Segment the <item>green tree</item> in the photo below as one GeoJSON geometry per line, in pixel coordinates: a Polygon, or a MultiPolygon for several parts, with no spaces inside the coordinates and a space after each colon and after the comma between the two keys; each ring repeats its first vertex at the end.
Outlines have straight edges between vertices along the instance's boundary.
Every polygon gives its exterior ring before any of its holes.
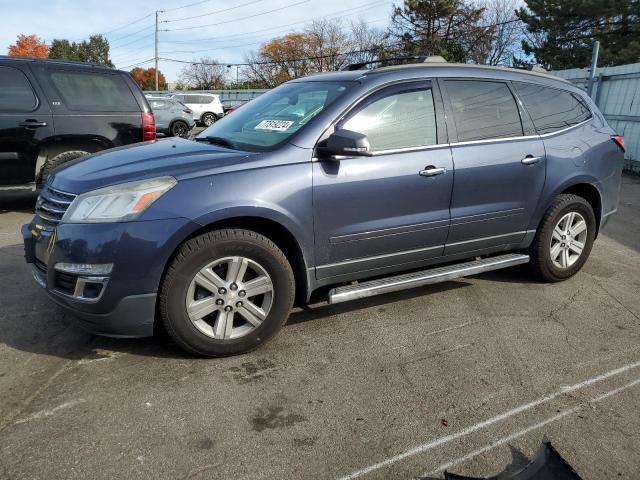
{"type": "Polygon", "coordinates": [[[640,58],[640,0],[525,0],[527,6],[519,9],[516,14],[527,26],[528,33],[522,45],[525,53],[534,56],[537,62],[548,68],[555,69],[575,68],[589,66],[594,40],[600,40],[599,66],[610,66],[638,62],[640,58]]]}
{"type": "Polygon", "coordinates": [[[492,28],[486,28],[483,24],[484,8],[462,0],[405,0],[403,6],[394,7],[390,32],[391,37],[396,39],[399,44],[398,50],[404,55],[440,55],[448,61],[463,62],[472,61],[481,62],[486,54],[493,32],[492,28]]]}
{"type": "Polygon", "coordinates": [[[114,66],[109,57],[110,48],[109,43],[105,37],[101,35],[92,35],[89,39],[78,43],[69,41],[65,39],[53,39],[48,58],[78,61],[103,65],[110,67],[114,66]]]}
{"type": "Polygon", "coordinates": [[[54,39],[51,44],[49,52],[49,58],[54,59],[58,59],[79,61],[77,46],[76,42],[72,43],[65,39],[54,39]]]}

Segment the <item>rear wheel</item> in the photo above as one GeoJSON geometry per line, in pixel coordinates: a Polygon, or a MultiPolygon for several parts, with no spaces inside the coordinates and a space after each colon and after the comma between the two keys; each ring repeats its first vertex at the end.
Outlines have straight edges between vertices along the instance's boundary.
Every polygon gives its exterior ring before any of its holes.
{"type": "Polygon", "coordinates": [[[49,159],[47,159],[43,167],[42,172],[41,180],[43,184],[45,184],[50,173],[56,168],[72,160],[85,156],[89,155],[89,153],[85,151],[68,151],[59,154],[49,159]]]}
{"type": "Polygon", "coordinates": [[[537,276],[546,281],[555,282],[564,280],[576,274],[585,263],[590,253],[595,236],[596,226],[596,219],[591,205],[584,199],[575,195],[563,194],[557,197],[547,211],[542,221],[531,247],[531,265],[534,272],[537,276]]]}
{"type": "Polygon", "coordinates": [[[217,119],[216,115],[213,113],[209,112],[202,114],[201,121],[204,126],[208,127],[214,124],[217,119]]]}
{"type": "Polygon", "coordinates": [[[170,132],[172,136],[186,138],[189,132],[189,128],[186,122],[178,120],[171,125],[170,132]]]}
{"type": "Polygon", "coordinates": [[[286,320],[293,303],[295,288],[293,273],[287,259],[279,248],[267,238],[253,231],[234,229],[226,229],[209,232],[194,238],[183,244],[169,268],[161,287],[160,298],[160,314],[166,330],[179,345],[196,354],[204,356],[222,356],[243,353],[259,346],[277,333],[286,320]]]}

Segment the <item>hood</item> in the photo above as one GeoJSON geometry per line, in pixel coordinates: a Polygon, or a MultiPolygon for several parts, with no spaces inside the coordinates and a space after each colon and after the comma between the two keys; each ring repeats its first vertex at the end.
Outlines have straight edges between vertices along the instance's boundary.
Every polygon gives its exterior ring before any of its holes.
{"type": "Polygon", "coordinates": [[[48,181],[54,188],[71,193],[82,193],[110,185],[168,175],[179,179],[199,173],[206,175],[215,173],[218,169],[235,165],[242,168],[261,156],[257,153],[232,150],[206,143],[170,138],[107,150],[68,163],[54,171],[48,181]]]}

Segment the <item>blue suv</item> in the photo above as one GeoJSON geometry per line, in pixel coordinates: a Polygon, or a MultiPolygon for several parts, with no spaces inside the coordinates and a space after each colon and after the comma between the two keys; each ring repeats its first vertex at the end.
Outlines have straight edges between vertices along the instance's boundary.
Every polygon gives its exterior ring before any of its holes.
{"type": "Polygon", "coordinates": [[[546,74],[511,69],[436,63],[416,64],[322,74],[291,81],[259,97],[202,132],[192,141],[172,138],[103,151],[52,172],[38,200],[34,219],[22,228],[27,261],[33,264],[33,276],[54,301],[74,313],[85,327],[100,335],[131,337],[149,336],[160,322],[180,346],[200,356],[219,356],[246,352],[264,343],[283,326],[293,305],[308,302],[313,291],[326,292],[331,304],[524,263],[543,281],[558,282],[576,274],[585,263],[600,228],[617,207],[624,145],[586,94],[565,81],[546,74]]]}

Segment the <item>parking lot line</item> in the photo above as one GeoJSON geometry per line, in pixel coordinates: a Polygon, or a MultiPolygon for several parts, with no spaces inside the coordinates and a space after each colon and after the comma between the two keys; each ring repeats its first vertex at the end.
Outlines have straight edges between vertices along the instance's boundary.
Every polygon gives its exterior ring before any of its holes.
{"type": "MultiPolygon", "coordinates": [[[[521,437],[532,431],[539,429],[549,424],[575,413],[584,406],[579,404],[578,406],[565,410],[553,416],[535,424],[494,441],[483,447],[463,456],[459,457],[439,466],[428,474],[423,474],[422,476],[437,474],[452,467],[465,462],[477,456],[487,452],[501,445],[508,443],[521,437]]],[[[589,400],[589,403],[596,403],[639,384],[640,384],[640,379],[635,380],[615,389],[606,392],[589,400]]]]}
{"type": "Polygon", "coordinates": [[[572,385],[564,385],[554,392],[485,420],[452,434],[438,438],[429,442],[419,445],[394,456],[353,472],[347,475],[341,477],[337,480],[348,480],[360,477],[397,462],[440,446],[463,437],[494,424],[505,420],[513,416],[531,409],[539,405],[550,401],[560,396],[586,387],[636,368],[640,367],[640,361],[628,364],[572,385]]]}

